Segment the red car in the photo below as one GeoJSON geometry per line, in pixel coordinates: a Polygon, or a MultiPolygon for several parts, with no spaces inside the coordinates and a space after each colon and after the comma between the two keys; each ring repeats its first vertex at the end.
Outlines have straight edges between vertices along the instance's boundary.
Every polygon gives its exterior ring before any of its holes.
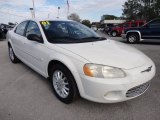
{"type": "Polygon", "coordinates": [[[112,28],[111,33],[110,31],[110,35],[114,36],[112,37],[120,36],[121,35],[123,30],[129,28],[135,27],[139,27],[145,24],[147,22],[143,20],[136,20],[138,21],[130,22],[126,22],[118,25],[112,28]]]}

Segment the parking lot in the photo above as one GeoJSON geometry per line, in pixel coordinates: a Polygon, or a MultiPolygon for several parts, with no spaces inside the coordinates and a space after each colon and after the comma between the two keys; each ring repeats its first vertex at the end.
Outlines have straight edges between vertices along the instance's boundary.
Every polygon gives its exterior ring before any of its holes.
{"type": "MultiPolygon", "coordinates": [[[[146,93],[139,97],[135,99],[128,101],[120,103],[112,104],[101,104],[88,101],[81,98],[77,101],[71,104],[67,105],[62,103],[53,95],[52,88],[49,81],[44,78],[40,75],[22,63],[16,64],[12,64],[9,59],[8,55],[7,46],[7,42],[4,40],[0,42],[0,120],[160,120],[160,42],[152,41],[152,40],[145,42],[145,41],[138,44],[132,45],[131,46],[135,47],[143,52],[151,58],[155,62],[157,70],[156,75],[152,81],[152,83],[149,89],[146,93]]],[[[99,32],[101,35],[114,40],[124,42],[120,37],[109,37],[104,34],[99,32]]]]}

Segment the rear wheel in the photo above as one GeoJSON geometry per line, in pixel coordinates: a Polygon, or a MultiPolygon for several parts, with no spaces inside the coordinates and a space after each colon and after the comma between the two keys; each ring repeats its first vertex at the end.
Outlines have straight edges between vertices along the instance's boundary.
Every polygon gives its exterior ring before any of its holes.
{"type": "Polygon", "coordinates": [[[3,32],[1,32],[0,35],[0,39],[5,39],[6,38],[6,34],[3,32]]]}
{"type": "Polygon", "coordinates": [[[127,42],[131,44],[132,44],[136,43],[140,41],[139,35],[135,33],[130,33],[127,37],[127,42]]]}
{"type": "Polygon", "coordinates": [[[2,33],[2,39],[6,39],[6,34],[4,33],[2,33]]]}
{"type": "Polygon", "coordinates": [[[114,37],[115,37],[119,34],[115,31],[114,31],[110,34],[114,37]]]}
{"type": "Polygon", "coordinates": [[[50,78],[50,79],[52,83],[54,93],[58,99],[62,102],[67,104],[71,103],[79,97],[79,94],[77,86],[75,81],[74,78],[71,73],[64,65],[60,64],[55,64],[57,65],[54,65],[51,71],[50,78]]]}
{"type": "Polygon", "coordinates": [[[11,46],[10,44],[8,47],[9,57],[12,63],[16,63],[20,62],[20,61],[15,54],[12,47],[11,46]]]}

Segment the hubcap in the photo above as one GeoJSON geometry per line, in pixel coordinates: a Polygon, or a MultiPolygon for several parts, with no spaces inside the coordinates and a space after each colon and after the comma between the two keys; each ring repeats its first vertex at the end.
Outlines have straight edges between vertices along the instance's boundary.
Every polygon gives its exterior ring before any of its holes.
{"type": "Polygon", "coordinates": [[[130,36],[129,38],[129,42],[133,43],[134,42],[136,41],[136,37],[134,36],[130,36]]]}
{"type": "Polygon", "coordinates": [[[116,36],[116,32],[113,32],[112,35],[115,36],[116,36]]]}
{"type": "Polygon", "coordinates": [[[13,50],[10,46],[9,51],[9,55],[12,61],[14,60],[14,55],[13,50]]]}
{"type": "Polygon", "coordinates": [[[63,98],[67,98],[69,94],[69,84],[67,78],[62,71],[58,70],[56,70],[53,74],[53,78],[52,76],[53,82],[53,86],[56,92],[59,96],[63,98]]]}

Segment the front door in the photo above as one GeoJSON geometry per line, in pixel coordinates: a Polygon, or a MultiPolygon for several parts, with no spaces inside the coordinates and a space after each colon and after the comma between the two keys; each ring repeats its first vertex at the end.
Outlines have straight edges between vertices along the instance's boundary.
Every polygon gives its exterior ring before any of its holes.
{"type": "Polygon", "coordinates": [[[26,33],[26,38],[24,43],[25,45],[25,52],[26,54],[25,59],[26,59],[28,64],[34,69],[38,72],[42,74],[43,75],[45,75],[45,64],[47,57],[48,59],[47,48],[44,43],[42,43],[34,41],[28,40],[27,37],[29,34],[35,34],[39,36],[41,36],[41,32],[39,28],[39,27],[36,22],[32,21],[30,21],[27,28],[26,33]]]}
{"type": "Polygon", "coordinates": [[[149,24],[150,34],[150,38],[155,38],[159,39],[160,37],[160,19],[158,19],[154,21],[149,24]]]}
{"type": "Polygon", "coordinates": [[[142,38],[147,39],[153,39],[151,38],[156,39],[160,39],[160,20],[159,19],[157,20],[152,21],[145,26],[143,27],[142,32],[142,38]]]}

